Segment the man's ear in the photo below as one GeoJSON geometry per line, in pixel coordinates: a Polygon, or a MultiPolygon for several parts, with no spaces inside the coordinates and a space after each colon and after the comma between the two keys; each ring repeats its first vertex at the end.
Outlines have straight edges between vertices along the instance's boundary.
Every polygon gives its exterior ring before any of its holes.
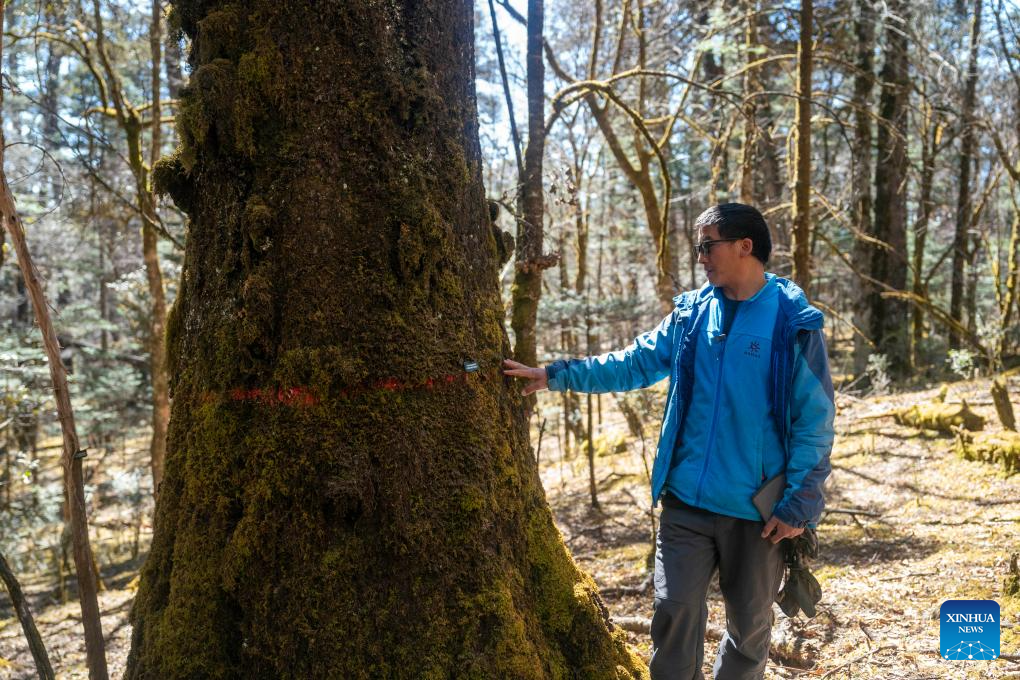
{"type": "Polygon", "coordinates": [[[749,238],[745,238],[740,241],[741,254],[747,256],[751,255],[753,250],[753,240],[749,238]]]}

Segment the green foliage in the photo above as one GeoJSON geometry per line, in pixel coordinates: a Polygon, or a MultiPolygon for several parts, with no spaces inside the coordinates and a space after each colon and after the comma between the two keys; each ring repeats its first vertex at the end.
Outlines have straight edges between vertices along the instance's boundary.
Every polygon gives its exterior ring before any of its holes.
{"type": "Polygon", "coordinates": [[[867,362],[866,373],[869,379],[872,392],[878,395],[884,394],[888,391],[891,381],[889,375],[889,359],[887,355],[879,353],[873,353],[868,356],[867,362]]]}
{"type": "Polygon", "coordinates": [[[956,350],[952,349],[948,350],[946,362],[951,371],[966,379],[974,377],[974,372],[976,368],[977,357],[976,353],[971,350],[966,348],[956,350]]]}

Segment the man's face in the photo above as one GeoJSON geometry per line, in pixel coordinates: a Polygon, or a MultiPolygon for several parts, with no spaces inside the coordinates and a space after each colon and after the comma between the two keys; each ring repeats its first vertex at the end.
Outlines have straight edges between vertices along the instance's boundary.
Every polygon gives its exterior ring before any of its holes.
{"type": "Polygon", "coordinates": [[[708,253],[699,253],[698,262],[703,266],[710,284],[717,287],[725,287],[734,283],[740,271],[742,253],[750,239],[730,240],[724,240],[719,233],[717,224],[705,227],[699,227],[698,243],[707,245],[709,249],[708,253]],[[710,240],[716,242],[709,245],[710,240]]]}

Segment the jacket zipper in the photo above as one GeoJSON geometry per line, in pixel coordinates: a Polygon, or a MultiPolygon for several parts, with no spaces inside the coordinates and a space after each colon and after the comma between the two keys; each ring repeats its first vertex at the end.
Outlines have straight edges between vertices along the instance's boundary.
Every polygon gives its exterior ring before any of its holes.
{"type": "Polygon", "coordinates": [[[705,478],[712,448],[714,444],[714,440],[718,416],[718,410],[720,395],[722,384],[722,370],[729,338],[741,309],[738,307],[731,322],[730,327],[731,333],[724,335],[723,346],[720,353],[714,402],[712,422],[710,428],[708,440],[705,452],[705,458],[699,480],[696,494],[695,505],[699,507],[705,478]]]}

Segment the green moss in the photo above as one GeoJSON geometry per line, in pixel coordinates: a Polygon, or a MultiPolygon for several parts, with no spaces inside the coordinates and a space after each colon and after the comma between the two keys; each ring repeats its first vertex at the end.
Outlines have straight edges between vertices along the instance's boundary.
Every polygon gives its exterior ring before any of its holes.
{"type": "Polygon", "coordinates": [[[240,32],[243,28],[241,13],[236,5],[227,4],[208,14],[198,22],[198,32],[193,43],[193,55],[200,64],[208,63],[215,59],[230,58],[234,47],[239,43],[240,32]]]}
{"type": "Polygon", "coordinates": [[[533,634],[521,612],[520,604],[514,601],[513,591],[520,588],[502,580],[490,584],[480,593],[465,599],[463,607],[472,639],[467,640],[465,647],[470,648],[485,645],[484,641],[478,638],[484,635],[496,641],[495,645],[486,651],[493,657],[464,659],[464,677],[472,678],[499,677],[523,680],[562,677],[562,666],[553,673],[547,673],[544,661],[533,641],[533,634]],[[494,667],[492,660],[498,660],[494,667]]]}
{"type": "Polygon", "coordinates": [[[254,49],[243,54],[238,61],[237,72],[238,93],[234,103],[234,140],[237,149],[249,158],[255,158],[263,144],[255,145],[259,138],[268,142],[267,127],[272,119],[271,115],[281,103],[285,95],[285,84],[287,80],[283,73],[283,63],[281,53],[266,30],[256,34],[254,49]]]}
{"type": "Polygon", "coordinates": [[[219,143],[231,138],[233,104],[236,93],[236,67],[230,60],[220,58],[201,65],[194,71],[188,85],[182,93],[177,116],[177,127],[182,140],[182,149],[180,160],[186,171],[192,171],[197,161],[197,150],[205,146],[214,127],[220,131],[217,139],[219,143]]]}
{"type": "Polygon", "coordinates": [[[958,455],[966,460],[987,462],[1002,467],[1008,476],[1020,471],[1020,434],[1012,431],[1000,431],[988,433],[958,433],[955,448],[958,455]]]}
{"type": "Polygon", "coordinates": [[[178,147],[171,155],[160,158],[152,168],[152,180],[155,191],[161,195],[169,195],[176,205],[187,214],[194,209],[194,185],[184,164],[182,147],[178,147]]]}
{"type": "Polygon", "coordinates": [[[1018,560],[1020,560],[1020,554],[1012,553],[1010,560],[1007,576],[1003,584],[1003,593],[1008,598],[1020,599],[1020,566],[1018,566],[1018,560]]]}
{"type": "Polygon", "coordinates": [[[266,243],[270,233],[272,221],[272,211],[261,196],[250,196],[245,206],[242,221],[242,227],[247,236],[251,246],[259,251],[263,251],[268,247],[266,243]]]}
{"type": "Polygon", "coordinates": [[[465,513],[475,513],[488,506],[488,497],[479,490],[480,489],[472,488],[465,491],[460,497],[459,502],[460,510],[465,513]]]}
{"type": "Polygon", "coordinates": [[[165,352],[169,382],[169,391],[172,399],[175,386],[178,369],[177,359],[178,357],[181,326],[179,303],[179,298],[170,307],[167,313],[165,329],[165,352]]]}

